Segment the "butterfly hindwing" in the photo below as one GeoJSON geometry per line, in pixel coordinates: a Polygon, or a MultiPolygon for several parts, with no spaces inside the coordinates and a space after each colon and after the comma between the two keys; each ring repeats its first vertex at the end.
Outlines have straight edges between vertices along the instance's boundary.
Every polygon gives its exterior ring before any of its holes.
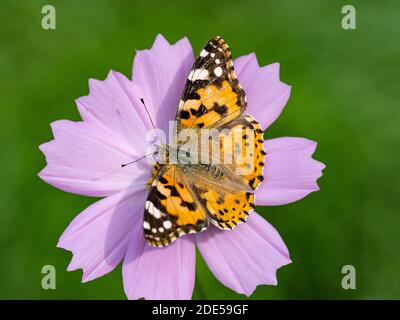
{"type": "Polygon", "coordinates": [[[193,66],[190,72],[183,92],[181,98],[176,118],[180,127],[195,128],[205,128],[218,127],[233,120],[241,114],[246,108],[246,101],[244,92],[239,83],[235,75],[231,53],[227,45],[223,39],[217,36],[209,41],[200,53],[193,66]]]}
{"type": "Polygon", "coordinates": [[[220,137],[221,154],[221,158],[225,156],[225,148],[233,153],[233,160],[231,164],[223,164],[227,161],[222,161],[222,165],[227,171],[231,173],[231,179],[241,181],[248,187],[253,190],[257,189],[258,185],[264,180],[263,174],[264,164],[266,153],[263,146],[263,131],[259,123],[250,115],[246,115],[240,117],[229,123],[223,129],[229,129],[229,135],[225,135],[223,130],[220,137]],[[239,144],[237,137],[235,140],[235,135],[241,139],[239,144]]]}
{"type": "Polygon", "coordinates": [[[264,161],[266,153],[263,147],[263,131],[259,123],[250,115],[239,117],[227,124],[222,129],[230,129],[228,130],[221,130],[220,135],[219,143],[221,154],[222,163],[218,165],[212,165],[213,169],[206,172],[219,172],[214,180],[213,176],[202,178],[206,174],[201,172],[194,173],[190,180],[193,181],[193,188],[204,207],[211,222],[220,229],[233,229],[237,224],[245,222],[248,215],[254,207],[254,196],[253,192],[263,180],[263,175],[264,161]],[[224,156],[230,155],[232,158],[231,164],[225,164],[224,156]],[[234,151],[234,155],[230,152],[226,153],[224,148],[234,151]]]}
{"type": "Polygon", "coordinates": [[[245,191],[235,191],[227,189],[222,186],[215,188],[210,187],[210,185],[205,185],[201,186],[197,185],[196,190],[197,188],[198,195],[207,211],[208,216],[211,222],[220,229],[232,229],[237,225],[245,222],[249,214],[254,207],[254,196],[252,193],[245,191]]]}
{"type": "Polygon", "coordinates": [[[143,226],[145,238],[149,244],[160,247],[165,246],[184,234],[198,232],[203,230],[209,225],[204,210],[197,200],[178,167],[174,165],[165,165],[160,167],[154,179],[151,184],[149,194],[145,206],[143,226]]]}

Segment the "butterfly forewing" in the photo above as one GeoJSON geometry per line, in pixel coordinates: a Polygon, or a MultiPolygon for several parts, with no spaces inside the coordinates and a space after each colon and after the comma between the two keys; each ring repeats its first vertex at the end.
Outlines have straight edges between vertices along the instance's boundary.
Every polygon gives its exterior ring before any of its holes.
{"type": "Polygon", "coordinates": [[[216,36],[208,42],[201,51],[190,72],[183,92],[181,98],[176,118],[179,126],[189,128],[204,128],[219,127],[231,121],[240,115],[246,109],[246,103],[245,94],[238,81],[235,75],[231,53],[225,41],[221,37],[216,36]]]}
{"type": "Polygon", "coordinates": [[[156,176],[151,184],[149,194],[145,206],[143,226],[145,237],[148,243],[152,245],[161,247],[169,244],[177,238],[185,234],[197,232],[204,230],[208,225],[208,221],[204,209],[198,202],[181,171],[177,165],[164,165],[159,168],[156,176]]]}

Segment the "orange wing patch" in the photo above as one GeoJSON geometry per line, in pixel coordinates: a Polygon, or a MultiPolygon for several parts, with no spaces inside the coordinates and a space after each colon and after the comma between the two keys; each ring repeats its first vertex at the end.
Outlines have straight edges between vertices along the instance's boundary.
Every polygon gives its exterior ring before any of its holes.
{"type": "Polygon", "coordinates": [[[219,88],[217,85],[210,85],[203,88],[199,88],[196,92],[200,99],[195,99],[187,100],[183,105],[181,113],[181,124],[185,127],[210,128],[208,127],[218,126],[231,121],[240,115],[242,111],[239,100],[239,94],[233,90],[232,86],[226,79],[219,88]]]}
{"type": "Polygon", "coordinates": [[[229,129],[228,134],[223,134],[223,131],[220,138],[221,153],[220,157],[224,163],[227,163],[225,157],[232,157],[232,164],[226,164],[226,167],[231,171],[233,175],[238,176],[240,180],[254,191],[263,180],[264,161],[266,153],[263,147],[263,131],[259,123],[250,115],[246,115],[235,120],[224,128],[229,129]]]}
{"type": "Polygon", "coordinates": [[[226,190],[222,187],[218,189],[218,191],[209,186],[197,186],[196,189],[198,191],[199,197],[207,211],[210,221],[216,226],[221,229],[233,229],[237,224],[244,223],[249,213],[254,207],[254,195],[245,191],[232,192],[231,190],[226,190]]]}

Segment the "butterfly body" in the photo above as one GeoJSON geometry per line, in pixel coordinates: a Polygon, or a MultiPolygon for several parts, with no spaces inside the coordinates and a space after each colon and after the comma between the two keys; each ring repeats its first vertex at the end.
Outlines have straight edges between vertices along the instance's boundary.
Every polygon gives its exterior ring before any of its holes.
{"type": "Polygon", "coordinates": [[[205,231],[211,224],[221,229],[233,229],[238,223],[244,223],[249,213],[254,207],[254,191],[263,179],[263,172],[265,152],[262,145],[263,139],[263,131],[257,121],[251,115],[243,115],[247,105],[245,94],[235,76],[231,54],[227,45],[221,37],[214,37],[205,45],[190,72],[178,106],[176,117],[178,134],[173,144],[157,146],[161,161],[155,164],[148,197],[145,206],[143,226],[145,238],[150,245],[162,247],[167,245],[184,234],[205,231]]]}

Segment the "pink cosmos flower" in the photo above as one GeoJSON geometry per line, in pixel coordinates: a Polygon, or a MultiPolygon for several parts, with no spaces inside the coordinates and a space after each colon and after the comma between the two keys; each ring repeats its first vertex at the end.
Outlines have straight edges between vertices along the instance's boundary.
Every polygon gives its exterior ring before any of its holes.
{"type": "MultiPolygon", "coordinates": [[[[83,269],[83,283],[95,279],[113,270],[119,263],[123,263],[123,278],[125,293],[129,299],[191,299],[195,280],[195,244],[199,249],[201,254],[212,272],[221,283],[235,291],[249,296],[259,284],[277,285],[276,273],[277,269],[291,262],[287,248],[277,231],[257,213],[251,213],[246,223],[239,225],[232,231],[222,231],[211,225],[206,231],[192,235],[186,235],[165,248],[150,247],[145,241],[142,226],[143,212],[148,190],[145,186],[151,175],[152,166],[145,160],[122,168],[120,164],[127,163],[144,155],[148,146],[144,138],[152,126],[140,99],[143,98],[156,127],[167,130],[169,121],[174,119],[180,95],[194,60],[194,55],[189,40],[185,37],[172,46],[159,34],[151,49],[138,51],[134,60],[132,80],[112,70],[104,81],[89,80],[90,94],[75,101],[83,121],[77,122],[62,120],[51,123],[54,139],[40,146],[40,150],[46,155],[47,166],[38,174],[44,181],[62,190],[81,195],[105,198],[93,204],[76,217],[61,236],[58,247],[71,251],[74,255],[67,271],[83,269]]],[[[266,154],[264,174],[265,179],[255,193],[257,205],[282,205],[296,201],[319,189],[316,181],[322,174],[323,164],[311,158],[316,148],[315,142],[302,138],[283,137],[264,141],[266,154]]],[[[290,95],[290,87],[279,80],[279,64],[275,63],[264,67],[259,66],[254,53],[237,58],[234,62],[236,74],[247,95],[248,105],[246,113],[253,115],[265,130],[279,117],[290,95]]]]}

